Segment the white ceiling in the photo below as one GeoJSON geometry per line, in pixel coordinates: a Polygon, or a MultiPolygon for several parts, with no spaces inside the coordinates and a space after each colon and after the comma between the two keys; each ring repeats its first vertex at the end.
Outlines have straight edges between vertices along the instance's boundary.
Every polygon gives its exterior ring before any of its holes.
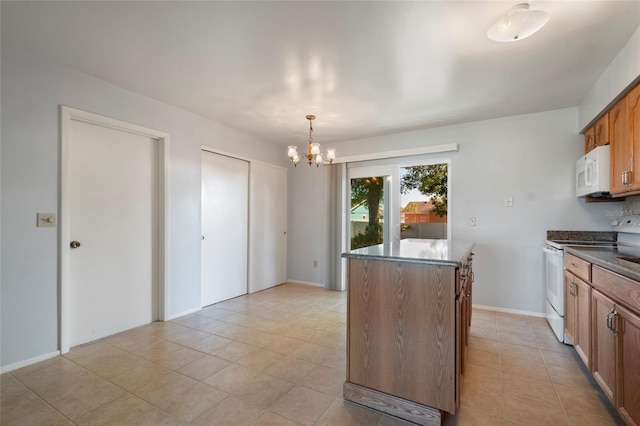
{"type": "Polygon", "coordinates": [[[280,144],[304,144],[308,135],[307,114],[316,114],[314,137],[317,142],[336,141],[539,111],[576,106],[640,24],[640,1],[534,1],[530,8],[548,11],[552,19],[539,33],[517,43],[495,43],[485,36],[487,29],[519,1],[329,2],[193,2],[189,1],[133,2],[1,2],[2,46],[41,57],[280,144]]]}

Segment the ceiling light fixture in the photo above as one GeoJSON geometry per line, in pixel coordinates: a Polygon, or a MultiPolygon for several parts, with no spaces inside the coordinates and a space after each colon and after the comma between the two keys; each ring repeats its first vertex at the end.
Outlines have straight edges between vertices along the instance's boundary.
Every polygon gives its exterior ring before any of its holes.
{"type": "Polygon", "coordinates": [[[547,12],[540,10],[529,10],[529,3],[523,3],[515,6],[510,9],[505,16],[492,25],[487,32],[487,36],[494,41],[503,42],[511,42],[521,40],[530,36],[542,28],[549,20],[550,16],[547,12]]]}
{"type": "MultiPolygon", "coordinates": [[[[317,167],[325,160],[320,151],[320,144],[313,142],[312,134],[313,130],[312,126],[312,122],[316,117],[313,115],[307,115],[306,117],[309,121],[310,126],[309,130],[308,147],[307,153],[302,155],[302,157],[306,157],[309,165],[315,163],[317,167]]],[[[288,155],[295,167],[300,160],[301,156],[297,150],[297,146],[288,146],[288,155]]],[[[335,149],[327,149],[326,160],[331,164],[335,158],[335,149]]]]}

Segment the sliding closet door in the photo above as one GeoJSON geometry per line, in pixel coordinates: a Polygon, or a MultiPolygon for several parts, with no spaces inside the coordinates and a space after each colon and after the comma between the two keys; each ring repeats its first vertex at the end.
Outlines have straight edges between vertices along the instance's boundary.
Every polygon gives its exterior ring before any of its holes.
{"type": "Polygon", "coordinates": [[[202,213],[201,221],[202,237],[201,260],[201,305],[205,306],[242,295],[247,294],[248,273],[248,254],[249,162],[206,151],[202,151],[202,213]]]}
{"type": "Polygon", "coordinates": [[[287,240],[286,236],[287,222],[287,170],[282,168],[259,163],[251,162],[250,215],[250,268],[249,289],[250,293],[278,285],[286,282],[286,264],[287,240]]]}

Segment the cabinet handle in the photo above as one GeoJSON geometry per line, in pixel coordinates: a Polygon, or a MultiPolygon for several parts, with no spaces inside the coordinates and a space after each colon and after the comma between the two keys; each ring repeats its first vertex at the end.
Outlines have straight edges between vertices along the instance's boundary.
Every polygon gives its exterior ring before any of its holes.
{"type": "Polygon", "coordinates": [[[633,178],[632,177],[632,170],[628,170],[627,173],[627,185],[631,186],[633,178]]]}
{"type": "Polygon", "coordinates": [[[572,296],[576,296],[577,295],[576,288],[576,283],[572,281],[570,284],[570,293],[572,296]]]}
{"type": "Polygon", "coordinates": [[[622,173],[622,184],[626,186],[627,184],[627,178],[626,180],[627,172],[625,171],[623,172],[622,173]]]}
{"type": "Polygon", "coordinates": [[[615,307],[606,315],[607,328],[616,336],[618,335],[618,331],[614,328],[614,320],[617,316],[619,314],[615,311],[615,307]]]}
{"type": "Polygon", "coordinates": [[[575,263],[571,263],[570,266],[574,268],[576,268],[579,266],[575,263]]]}

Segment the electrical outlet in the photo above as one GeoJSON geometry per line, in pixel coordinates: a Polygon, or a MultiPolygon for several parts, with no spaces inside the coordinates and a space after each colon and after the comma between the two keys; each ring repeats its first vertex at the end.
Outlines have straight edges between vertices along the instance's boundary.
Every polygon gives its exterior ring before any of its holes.
{"type": "Polygon", "coordinates": [[[504,199],[504,206],[507,207],[512,207],[513,205],[513,198],[510,196],[506,196],[504,199]]]}
{"type": "Polygon", "coordinates": [[[57,223],[56,217],[56,213],[37,213],[37,227],[55,227],[57,223]]]}
{"type": "Polygon", "coordinates": [[[468,225],[471,227],[475,227],[476,225],[476,218],[474,217],[469,217],[468,221],[468,225]]]}

